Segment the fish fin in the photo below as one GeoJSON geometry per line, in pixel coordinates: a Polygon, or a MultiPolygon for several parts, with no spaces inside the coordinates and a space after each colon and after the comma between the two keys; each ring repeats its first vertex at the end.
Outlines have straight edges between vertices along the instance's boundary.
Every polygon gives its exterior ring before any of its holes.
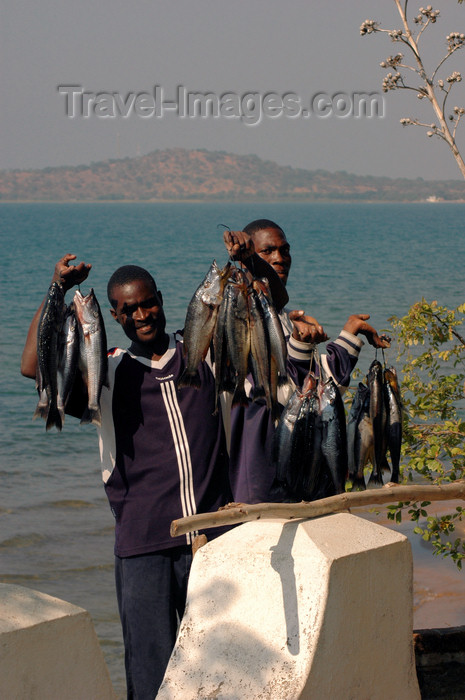
{"type": "Polygon", "coordinates": [[[94,408],[87,407],[85,410],[80,422],[80,424],[94,424],[101,427],[101,414],[100,407],[94,408]]]}
{"type": "Polygon", "coordinates": [[[189,372],[186,367],[181,375],[178,380],[176,385],[178,389],[185,387],[193,387],[199,389],[201,385],[201,381],[200,376],[198,370],[195,370],[195,372],[189,372]]]}
{"type": "Polygon", "coordinates": [[[62,429],[62,420],[60,412],[57,407],[49,409],[46,424],[46,431],[50,430],[54,425],[60,432],[62,429]]]}

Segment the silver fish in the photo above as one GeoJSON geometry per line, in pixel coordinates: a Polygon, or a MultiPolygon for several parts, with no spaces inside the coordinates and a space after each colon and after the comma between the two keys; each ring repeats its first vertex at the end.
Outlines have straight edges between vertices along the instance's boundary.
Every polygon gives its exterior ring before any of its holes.
{"type": "Polygon", "coordinates": [[[369,481],[378,484],[383,484],[383,480],[382,471],[387,467],[386,456],[387,445],[386,434],[386,418],[385,395],[383,387],[383,371],[381,363],[376,359],[370,365],[367,377],[367,381],[370,392],[370,404],[369,413],[373,428],[374,456],[374,467],[369,481]]]}
{"type": "Polygon", "coordinates": [[[72,389],[79,356],[79,337],[77,321],[74,311],[74,306],[72,303],[65,311],[63,326],[60,336],[58,370],[57,374],[58,386],[58,407],[63,423],[65,415],[64,411],[72,389]]]}
{"type": "Polygon", "coordinates": [[[79,336],[79,365],[88,393],[88,405],[81,419],[81,423],[93,423],[101,426],[100,395],[103,386],[108,386],[108,371],[107,348],[105,327],[99,304],[92,288],[85,297],[77,289],[74,296],[74,307],[78,322],[79,336]]]}
{"type": "Polygon", "coordinates": [[[228,296],[224,294],[219,307],[213,337],[213,350],[215,367],[215,406],[218,407],[218,402],[220,393],[225,391],[233,394],[235,385],[232,366],[229,360],[227,348],[226,325],[226,320],[228,312],[228,305],[229,301],[228,296]]]}
{"type": "Polygon", "coordinates": [[[36,382],[39,393],[39,400],[33,418],[41,417],[46,420],[46,430],[50,430],[54,425],[58,430],[62,430],[62,418],[58,409],[57,388],[58,344],[63,323],[65,303],[63,289],[57,282],[53,282],[50,286],[39,320],[37,338],[38,369],[36,382]]]}
{"type": "Polygon", "coordinates": [[[332,477],[337,494],[343,493],[345,489],[345,483],[347,476],[347,465],[348,461],[347,452],[346,421],[343,400],[334,381],[331,377],[321,385],[320,402],[320,413],[322,436],[321,449],[332,477]]]}
{"type": "Polygon", "coordinates": [[[229,262],[221,270],[214,260],[206,276],[195,292],[189,304],[186,316],[184,331],[184,353],[187,358],[185,368],[177,383],[178,388],[191,386],[199,388],[201,382],[198,367],[201,361],[205,359],[213,337],[218,311],[222,298],[225,284],[231,273],[231,266],[229,262]]]}
{"type": "Polygon", "coordinates": [[[287,384],[288,380],[287,369],[287,346],[281,322],[272,301],[271,294],[269,288],[268,282],[265,278],[258,280],[254,280],[253,285],[257,291],[261,305],[262,305],[266,328],[268,333],[270,350],[270,354],[274,361],[274,365],[277,376],[277,385],[280,386],[287,384]]]}
{"type": "Polygon", "coordinates": [[[296,500],[307,500],[311,498],[318,480],[321,463],[320,442],[320,432],[318,424],[319,408],[319,402],[316,389],[317,381],[313,373],[308,373],[301,390],[296,389],[289,400],[282,413],[274,435],[272,455],[276,470],[276,481],[280,484],[284,485],[286,492],[296,500]]]}
{"type": "Polygon", "coordinates": [[[365,490],[364,468],[368,461],[373,459],[373,429],[369,413],[369,405],[370,395],[368,387],[360,382],[349,412],[347,428],[348,460],[349,479],[352,483],[352,491],[365,490]]]}
{"type": "Polygon", "coordinates": [[[272,398],[270,378],[270,351],[267,332],[262,307],[257,292],[252,286],[248,291],[248,296],[250,323],[250,365],[254,385],[253,390],[253,399],[256,400],[264,396],[268,410],[272,409],[272,398]]]}
{"type": "Polygon", "coordinates": [[[248,400],[244,386],[247,375],[250,349],[250,334],[249,311],[247,295],[247,286],[245,281],[236,282],[229,280],[225,288],[225,294],[228,298],[228,312],[226,318],[226,333],[228,353],[235,375],[235,387],[232,401],[232,405],[248,405],[248,400]]]}

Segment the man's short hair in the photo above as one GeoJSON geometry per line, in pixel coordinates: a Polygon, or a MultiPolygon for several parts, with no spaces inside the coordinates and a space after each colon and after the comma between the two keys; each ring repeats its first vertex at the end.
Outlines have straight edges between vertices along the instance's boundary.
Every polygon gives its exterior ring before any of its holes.
{"type": "Polygon", "coordinates": [[[110,303],[115,310],[118,302],[113,297],[113,291],[115,287],[120,287],[133,282],[141,280],[153,285],[155,291],[158,291],[155,281],[151,274],[146,269],[136,265],[126,265],[120,267],[113,273],[108,282],[107,289],[107,295],[110,303]]]}
{"type": "Polygon", "coordinates": [[[277,224],[271,220],[267,219],[259,219],[251,222],[244,227],[243,231],[252,236],[259,231],[265,229],[275,229],[282,232],[285,236],[283,229],[277,224]]]}

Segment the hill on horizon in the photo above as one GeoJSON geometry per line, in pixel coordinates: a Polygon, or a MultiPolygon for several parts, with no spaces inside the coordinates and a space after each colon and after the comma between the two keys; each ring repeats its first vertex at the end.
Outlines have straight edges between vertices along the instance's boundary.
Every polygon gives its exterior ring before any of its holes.
{"type": "Polygon", "coordinates": [[[465,201],[465,180],[427,181],[421,178],[413,179],[353,175],[343,171],[333,173],[323,170],[308,170],[282,166],[254,155],[241,156],[222,151],[194,150],[175,148],[153,151],[147,155],[130,158],[104,160],[86,165],[51,167],[35,170],[0,170],[0,201],[74,202],[109,201],[344,201],[465,201]]]}

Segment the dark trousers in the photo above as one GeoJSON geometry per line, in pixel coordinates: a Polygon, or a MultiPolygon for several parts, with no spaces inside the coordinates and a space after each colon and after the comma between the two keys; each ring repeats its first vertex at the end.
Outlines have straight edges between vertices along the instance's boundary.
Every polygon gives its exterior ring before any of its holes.
{"type": "Polygon", "coordinates": [[[145,555],[123,558],[115,557],[115,573],[117,597],[122,626],[125,649],[125,662],[128,700],[154,700],[162,681],[176,638],[178,623],[184,613],[189,572],[192,561],[192,551],[190,546],[182,546],[145,555]]]}

